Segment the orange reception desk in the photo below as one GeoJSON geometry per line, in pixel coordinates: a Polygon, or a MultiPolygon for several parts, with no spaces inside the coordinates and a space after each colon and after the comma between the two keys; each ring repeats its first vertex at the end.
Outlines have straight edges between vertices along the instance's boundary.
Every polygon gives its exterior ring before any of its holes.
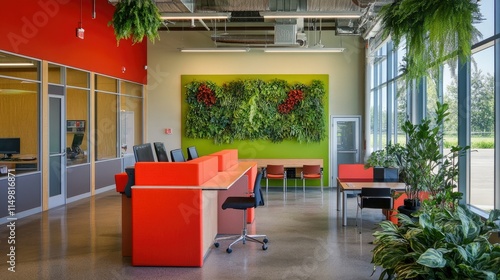
{"type": "Polygon", "coordinates": [[[223,150],[223,151],[186,162],[181,163],[165,162],[140,162],[135,164],[135,184],[132,188],[131,225],[132,235],[132,266],[188,266],[201,267],[205,257],[212,245],[217,234],[240,234],[242,214],[234,214],[241,211],[222,210],[221,205],[227,196],[237,195],[241,196],[246,195],[253,190],[253,186],[257,171],[257,164],[253,162],[238,162],[237,150],[223,150]]]}

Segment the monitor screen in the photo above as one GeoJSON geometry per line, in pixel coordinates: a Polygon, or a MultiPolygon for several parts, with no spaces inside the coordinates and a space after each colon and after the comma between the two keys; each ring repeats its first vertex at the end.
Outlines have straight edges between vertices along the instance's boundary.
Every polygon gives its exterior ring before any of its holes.
{"type": "Polygon", "coordinates": [[[154,145],[158,161],[159,162],[167,162],[169,161],[168,156],[163,143],[161,142],[155,142],[154,145]]]}
{"type": "Polygon", "coordinates": [[[154,162],[155,160],[153,153],[152,148],[150,143],[144,143],[146,144],[137,145],[133,146],[133,149],[136,162],[154,162]]]}
{"type": "Polygon", "coordinates": [[[170,150],[171,158],[172,162],[184,162],[185,160],[184,156],[181,149],[170,150]]]}
{"type": "Polygon", "coordinates": [[[188,160],[190,160],[198,158],[198,154],[196,148],[197,147],[192,146],[187,148],[188,156],[188,160]]]}
{"type": "Polygon", "coordinates": [[[10,157],[14,154],[20,154],[20,138],[0,138],[0,154],[4,154],[6,157],[10,157]]]}
{"type": "Polygon", "coordinates": [[[84,134],[82,133],[80,134],[74,134],[72,144],[71,148],[72,147],[74,149],[80,147],[83,141],[84,134]]]}

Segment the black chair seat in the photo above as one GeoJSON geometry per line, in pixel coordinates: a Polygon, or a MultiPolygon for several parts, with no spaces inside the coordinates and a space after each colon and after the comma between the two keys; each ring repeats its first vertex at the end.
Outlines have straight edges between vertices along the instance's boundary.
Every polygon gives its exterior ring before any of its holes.
{"type": "Polygon", "coordinates": [[[239,209],[241,210],[255,207],[255,198],[253,197],[227,197],[223,204],[222,205],[222,209],[239,209]]]}

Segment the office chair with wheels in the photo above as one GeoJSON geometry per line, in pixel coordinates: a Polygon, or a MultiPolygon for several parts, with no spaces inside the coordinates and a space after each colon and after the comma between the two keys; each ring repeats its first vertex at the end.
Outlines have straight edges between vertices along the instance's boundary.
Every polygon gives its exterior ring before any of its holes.
{"type": "Polygon", "coordinates": [[[362,224],[362,211],[364,208],[381,209],[393,209],[393,201],[392,192],[391,188],[381,187],[374,187],[372,188],[362,188],[360,193],[357,198],[358,204],[356,215],[356,226],[358,219],[358,211],[361,210],[360,221],[359,233],[361,234],[362,224]]]}
{"type": "Polygon", "coordinates": [[[301,177],[303,184],[303,190],[305,193],[305,181],[308,179],[318,179],[320,180],[321,192],[323,192],[323,173],[322,168],[318,165],[303,165],[303,168],[301,173],[301,177]]]}
{"type": "Polygon", "coordinates": [[[285,194],[286,190],[286,182],[287,176],[285,168],[284,170],[284,165],[267,165],[264,176],[266,179],[266,194],[268,191],[268,180],[271,179],[282,179],[283,181],[283,191],[285,194]]]}
{"type": "Polygon", "coordinates": [[[154,147],[156,154],[158,162],[167,162],[169,161],[167,153],[163,143],[161,142],[154,142],[154,147]]]}
{"type": "Polygon", "coordinates": [[[232,252],[232,246],[241,241],[244,245],[247,240],[253,242],[262,244],[262,249],[267,250],[267,246],[268,240],[266,235],[251,235],[247,234],[247,209],[252,208],[256,208],[264,205],[264,200],[261,189],[260,182],[262,178],[262,173],[258,172],[256,178],[254,185],[254,191],[253,196],[247,197],[248,196],[240,197],[227,197],[222,206],[222,210],[231,209],[243,210],[243,227],[241,235],[231,236],[216,238],[214,241],[214,246],[218,249],[221,240],[236,239],[230,244],[226,250],[227,254],[232,252]],[[262,241],[256,238],[263,238],[262,241]]]}

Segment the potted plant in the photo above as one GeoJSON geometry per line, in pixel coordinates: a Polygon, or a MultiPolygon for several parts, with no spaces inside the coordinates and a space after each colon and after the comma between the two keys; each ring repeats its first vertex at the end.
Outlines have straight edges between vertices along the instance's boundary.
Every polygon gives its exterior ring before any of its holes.
{"type": "Polygon", "coordinates": [[[399,170],[400,161],[402,150],[402,146],[398,144],[389,144],[385,149],[373,151],[367,159],[365,163],[365,168],[373,167],[373,180],[376,182],[399,182],[399,170]]]}
{"type": "Polygon", "coordinates": [[[160,13],[157,6],[153,0],[121,0],[116,4],[116,8],[112,20],[107,24],[113,26],[118,44],[121,39],[127,39],[131,38],[133,43],[141,42],[145,36],[153,42],[155,39],[159,39],[158,30],[162,22],[160,13]]]}
{"type": "Polygon", "coordinates": [[[380,223],[382,229],[374,233],[375,236],[372,263],[374,263],[374,271],[380,265],[383,270],[379,279],[496,279],[500,276],[500,244],[491,244],[488,239],[491,233],[499,231],[498,222],[500,211],[496,209],[490,212],[488,220],[484,220],[463,206],[459,206],[454,209],[435,207],[421,214],[417,222],[403,214],[398,214],[400,224],[396,225],[389,221],[384,221],[380,223]]]}

